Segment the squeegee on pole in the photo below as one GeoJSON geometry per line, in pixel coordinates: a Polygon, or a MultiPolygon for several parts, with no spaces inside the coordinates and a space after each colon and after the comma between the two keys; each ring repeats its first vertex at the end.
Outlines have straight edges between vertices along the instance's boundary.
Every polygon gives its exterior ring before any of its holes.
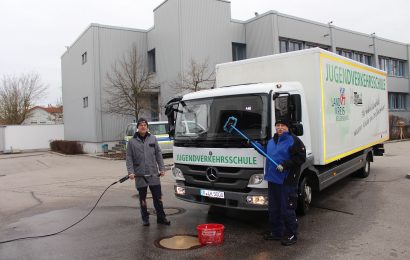
{"type": "Polygon", "coordinates": [[[232,116],[228,118],[228,119],[224,125],[223,130],[228,133],[232,134],[232,130],[235,130],[235,132],[242,136],[245,139],[259,152],[268,159],[275,165],[278,166],[278,163],[277,163],[267,154],[259,147],[256,145],[255,141],[254,141],[247,136],[241,131],[237,128],[236,127],[236,126],[238,119],[232,116]]]}

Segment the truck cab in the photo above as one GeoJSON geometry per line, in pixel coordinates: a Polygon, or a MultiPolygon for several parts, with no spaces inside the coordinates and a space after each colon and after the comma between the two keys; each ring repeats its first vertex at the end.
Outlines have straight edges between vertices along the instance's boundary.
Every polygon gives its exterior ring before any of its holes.
{"type": "Polygon", "coordinates": [[[223,206],[241,209],[266,210],[267,206],[267,184],[263,179],[265,158],[255,151],[241,136],[229,134],[222,129],[229,117],[233,116],[238,119],[237,127],[252,139],[264,145],[275,133],[274,122],[278,119],[288,119],[291,123],[292,131],[303,140],[307,148],[308,157],[312,156],[310,149],[309,115],[301,111],[307,111],[302,85],[293,81],[288,83],[271,83],[242,85],[188,94],[179,101],[169,106],[168,112],[175,124],[174,135],[174,162],[173,173],[176,179],[175,194],[180,199],[192,202],[223,206]],[[195,131],[187,133],[187,122],[197,126],[195,131]]]}

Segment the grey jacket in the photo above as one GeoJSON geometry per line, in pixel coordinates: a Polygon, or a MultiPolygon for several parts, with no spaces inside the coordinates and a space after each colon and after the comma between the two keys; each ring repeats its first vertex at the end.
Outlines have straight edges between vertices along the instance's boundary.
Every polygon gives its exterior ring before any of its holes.
{"type": "Polygon", "coordinates": [[[160,185],[159,171],[164,171],[165,169],[162,154],[156,138],[155,136],[148,133],[144,141],[143,142],[136,133],[133,138],[129,141],[127,149],[126,164],[128,173],[133,173],[136,175],[135,182],[137,188],[140,188],[149,186],[160,185]],[[145,177],[141,177],[137,175],[146,175],[145,177]]]}

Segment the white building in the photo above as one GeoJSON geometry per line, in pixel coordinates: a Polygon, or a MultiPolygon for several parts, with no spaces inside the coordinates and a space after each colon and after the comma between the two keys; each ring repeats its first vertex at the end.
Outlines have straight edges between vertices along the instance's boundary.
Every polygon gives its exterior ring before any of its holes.
{"type": "Polygon", "coordinates": [[[46,107],[37,106],[32,108],[29,112],[29,116],[23,121],[22,125],[33,124],[63,124],[63,108],[62,106],[58,107],[54,107],[50,106],[46,107]]]}
{"type": "MultiPolygon", "coordinates": [[[[230,2],[221,0],[166,0],[154,10],[154,26],[147,30],[117,27],[95,24],[91,24],[78,38],[62,56],[62,75],[65,133],[65,139],[82,141],[87,152],[95,152],[101,150],[101,144],[115,142],[123,138],[125,125],[134,119],[105,114],[105,100],[106,74],[114,63],[135,44],[152,71],[156,72],[156,79],[160,84],[159,93],[152,98],[153,105],[161,107],[177,93],[170,87],[170,82],[176,80],[179,73],[183,73],[187,68],[190,60],[203,61],[207,59],[211,67],[218,63],[273,54],[318,46],[376,67],[388,71],[389,107],[391,114],[399,116],[410,122],[410,114],[408,108],[410,87],[409,74],[410,45],[366,34],[283,14],[275,11],[268,11],[244,21],[231,20],[230,2]]],[[[162,113],[158,115],[145,115],[150,119],[154,117],[165,118],[162,113]]]]}

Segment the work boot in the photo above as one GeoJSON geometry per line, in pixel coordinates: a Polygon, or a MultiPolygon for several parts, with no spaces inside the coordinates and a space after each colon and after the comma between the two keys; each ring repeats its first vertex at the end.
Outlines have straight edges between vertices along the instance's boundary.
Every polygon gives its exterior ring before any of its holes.
{"type": "Polygon", "coordinates": [[[296,243],[297,242],[297,238],[296,235],[290,235],[286,237],[282,240],[281,239],[281,244],[284,246],[289,246],[296,243]]]}
{"type": "Polygon", "coordinates": [[[171,222],[165,218],[159,218],[161,219],[157,219],[157,222],[158,224],[169,225],[171,224],[171,222]]]}
{"type": "Polygon", "coordinates": [[[149,220],[143,220],[143,226],[149,226],[150,224],[149,220]]]}
{"type": "Polygon", "coordinates": [[[272,232],[268,232],[264,234],[263,235],[263,239],[266,240],[274,240],[278,241],[282,239],[282,236],[276,235],[272,232]]]}

